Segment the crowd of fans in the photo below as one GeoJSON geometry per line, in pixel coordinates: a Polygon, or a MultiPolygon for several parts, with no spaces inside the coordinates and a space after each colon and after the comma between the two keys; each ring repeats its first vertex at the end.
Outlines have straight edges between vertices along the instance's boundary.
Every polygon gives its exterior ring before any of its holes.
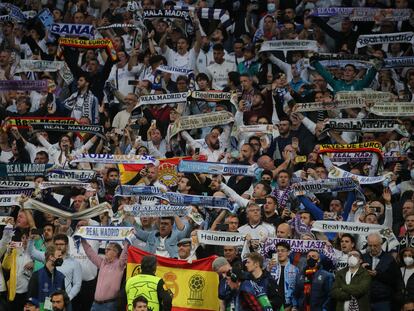
{"type": "MultiPolygon", "coordinates": [[[[389,92],[391,105],[414,103],[413,41],[358,46],[359,36],[393,33],[412,33],[414,29],[413,0],[138,0],[134,1],[58,0],[26,1],[14,0],[11,6],[0,2],[0,121],[0,181],[33,181],[38,187],[12,204],[1,203],[2,235],[0,242],[0,310],[170,310],[174,302],[162,279],[155,278],[156,257],[146,256],[141,268],[145,282],[154,282],[157,296],[132,295],[126,273],[128,247],[137,247],[155,255],[190,261],[216,255],[212,268],[219,276],[218,298],[221,311],[228,310],[353,310],[414,310],[414,152],[413,147],[414,115],[393,116],[400,128],[351,131],[328,127],[329,120],[377,120],[385,118],[372,114],[369,105],[302,111],[298,108],[301,103],[338,103],[336,96],[342,92],[389,92]],[[124,206],[136,204],[168,204],[148,196],[116,196],[118,187],[125,184],[152,187],[181,195],[197,195],[229,198],[232,208],[213,208],[191,204],[188,216],[138,217],[124,211],[124,206]],[[46,168],[63,171],[95,171],[87,189],[70,184],[59,187],[41,187],[49,178],[48,173],[9,177],[7,164],[50,164],[46,168]],[[198,161],[245,165],[255,169],[256,174],[228,175],[207,174],[202,171],[171,173],[169,180],[161,175],[159,164],[177,157],[198,161]],[[80,46],[60,44],[58,33],[45,25],[39,15],[48,8],[55,24],[94,25],[94,39],[110,38],[111,48],[80,46]],[[317,184],[332,178],[331,172],[335,167],[353,173],[357,188],[317,193],[295,190],[295,184],[306,182],[317,184]],[[122,242],[79,239],[75,233],[82,226],[133,226],[132,238],[122,242]],[[131,176],[125,177],[125,166],[95,161],[79,163],[75,160],[84,154],[150,156],[157,161],[142,166],[131,176]],[[365,149],[353,150],[354,160],[336,161],[321,151],[321,145],[339,145],[377,141],[382,155],[365,149]],[[93,218],[75,219],[24,207],[29,198],[68,213],[79,213],[106,201],[113,208],[93,218]],[[246,238],[245,246],[205,245],[196,238],[198,229],[242,234],[246,238]],[[80,126],[102,125],[103,134],[33,129],[35,122],[58,122],[72,117],[80,126]],[[180,120],[201,115],[212,116],[214,112],[231,113],[232,119],[224,124],[174,131],[180,120]],[[143,96],[192,92],[201,91],[207,94],[231,93],[231,100],[204,100],[190,94],[184,101],[160,104],[147,98],[141,105],[143,96]],[[314,223],[322,220],[338,223],[360,224],[360,228],[386,228],[389,235],[370,229],[369,234],[315,231],[314,223]],[[286,49],[260,51],[266,42],[314,40],[317,45],[310,50],[286,49]],[[343,13],[319,14],[318,8],[376,9],[374,18],[356,20],[343,13]],[[320,248],[295,249],[288,240],[323,241],[332,251],[330,256],[320,248]],[[48,90],[16,88],[27,80],[47,80],[48,90]],[[25,60],[49,61],[44,71],[24,69],[31,68],[25,60]],[[384,66],[387,59],[408,59],[408,66],[384,66]],[[409,12],[408,18],[387,18],[398,9],[409,12]],[[388,176],[374,183],[357,182],[362,177],[388,176]],[[188,18],[166,15],[159,9],[187,13],[188,18]],[[279,238],[271,250],[264,250],[264,244],[272,238],[279,238]],[[51,69],[59,61],[64,61],[65,68],[51,69]],[[397,241],[390,246],[390,238],[394,234],[397,241]],[[154,17],[144,12],[162,12],[154,17]]],[[[0,198],[17,194],[21,189],[0,186],[0,198]]],[[[91,38],[71,33],[73,37],[87,40],[91,38]]]]}

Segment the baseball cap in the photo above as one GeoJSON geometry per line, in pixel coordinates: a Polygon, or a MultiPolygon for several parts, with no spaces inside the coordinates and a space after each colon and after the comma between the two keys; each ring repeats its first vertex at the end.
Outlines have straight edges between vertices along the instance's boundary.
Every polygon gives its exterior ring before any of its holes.
{"type": "Polygon", "coordinates": [[[191,245],[192,241],[191,238],[184,238],[180,240],[179,240],[177,244],[177,246],[179,246],[183,244],[187,244],[190,243],[191,245]]]}
{"type": "Polygon", "coordinates": [[[38,299],[31,297],[29,297],[25,302],[25,304],[31,304],[37,307],[39,307],[39,303],[38,299]]]}

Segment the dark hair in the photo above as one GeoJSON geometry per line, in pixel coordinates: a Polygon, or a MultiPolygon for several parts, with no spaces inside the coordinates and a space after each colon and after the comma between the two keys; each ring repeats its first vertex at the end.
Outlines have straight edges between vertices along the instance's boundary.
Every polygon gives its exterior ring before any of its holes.
{"type": "Polygon", "coordinates": [[[155,274],[156,271],[157,261],[156,257],[151,255],[147,255],[149,256],[144,256],[141,261],[141,273],[144,274],[151,274],[151,275],[155,274]]]}
{"type": "Polygon", "coordinates": [[[266,193],[266,195],[270,194],[272,192],[272,188],[271,187],[268,183],[261,181],[259,181],[256,185],[260,184],[263,185],[264,189],[266,193]]]}
{"type": "Polygon", "coordinates": [[[240,73],[239,73],[235,71],[232,71],[228,73],[228,77],[229,79],[236,87],[240,85],[240,73]]]}
{"type": "Polygon", "coordinates": [[[174,225],[175,220],[173,216],[169,217],[161,217],[161,219],[163,219],[170,220],[172,225],[173,223],[174,225]]]}
{"type": "Polygon", "coordinates": [[[285,173],[288,174],[288,175],[290,179],[291,175],[288,170],[283,169],[281,170],[280,170],[277,176],[277,179],[281,173],[285,173]]]}
{"type": "Polygon", "coordinates": [[[55,225],[52,223],[48,223],[50,222],[46,223],[43,225],[43,231],[45,227],[52,227],[53,233],[55,229],[55,225]]]}
{"type": "Polygon", "coordinates": [[[275,246],[275,248],[276,250],[278,246],[279,246],[286,248],[289,252],[291,249],[290,245],[286,242],[284,241],[280,241],[282,242],[278,242],[275,246]]]}
{"type": "Polygon", "coordinates": [[[188,83],[188,79],[187,76],[181,75],[177,77],[176,82],[177,83],[180,81],[186,81],[184,82],[188,83]]]}
{"type": "Polygon", "coordinates": [[[112,242],[107,244],[110,245],[116,248],[117,252],[117,257],[119,258],[122,252],[122,248],[118,243],[112,242]]]}
{"type": "Polygon", "coordinates": [[[67,307],[69,305],[70,301],[70,299],[67,293],[63,290],[57,290],[51,294],[50,299],[52,300],[53,297],[56,296],[62,295],[64,300],[64,306],[67,307]]]}
{"type": "Polygon", "coordinates": [[[201,72],[202,73],[200,73],[196,76],[196,80],[197,82],[201,80],[210,81],[210,80],[206,74],[201,72]]]}
{"type": "Polygon", "coordinates": [[[143,296],[141,295],[137,297],[133,300],[133,308],[135,308],[138,303],[138,302],[142,302],[143,303],[148,304],[148,300],[143,296]]]}
{"type": "Polygon", "coordinates": [[[355,65],[348,63],[350,64],[346,64],[344,67],[344,68],[347,67],[352,67],[355,72],[357,72],[358,71],[355,65]]]}
{"type": "Polygon", "coordinates": [[[213,50],[220,51],[224,51],[224,46],[220,43],[215,44],[213,46],[213,50]]]}
{"type": "Polygon", "coordinates": [[[117,172],[119,175],[119,170],[117,168],[111,167],[112,168],[108,168],[106,175],[108,176],[111,172],[117,172]]]}
{"type": "Polygon", "coordinates": [[[37,155],[46,156],[47,158],[48,159],[49,159],[49,155],[46,151],[42,150],[40,151],[39,151],[35,154],[37,155]]]}
{"type": "Polygon", "coordinates": [[[56,234],[53,239],[54,243],[55,242],[59,240],[61,240],[65,242],[65,244],[68,244],[69,242],[68,236],[65,234],[56,234]]]}

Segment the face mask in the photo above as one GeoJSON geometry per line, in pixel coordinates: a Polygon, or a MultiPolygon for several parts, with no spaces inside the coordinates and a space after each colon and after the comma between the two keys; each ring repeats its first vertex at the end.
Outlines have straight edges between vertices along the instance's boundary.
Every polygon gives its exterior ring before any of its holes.
{"type": "Polygon", "coordinates": [[[54,262],[54,266],[57,267],[62,266],[63,262],[63,259],[61,258],[57,258],[54,262]]]}
{"type": "Polygon", "coordinates": [[[109,182],[108,180],[108,185],[112,187],[114,187],[118,185],[118,180],[110,180],[109,182]]]}
{"type": "Polygon", "coordinates": [[[353,256],[349,256],[348,259],[348,266],[351,267],[355,267],[357,266],[359,261],[358,258],[357,258],[353,256]]]}
{"type": "Polygon", "coordinates": [[[311,268],[315,267],[317,263],[317,262],[314,258],[311,258],[307,259],[307,266],[311,268]]]}
{"type": "Polygon", "coordinates": [[[268,3],[267,6],[267,11],[271,13],[275,12],[276,10],[276,5],[273,3],[268,3]]]}
{"type": "Polygon", "coordinates": [[[413,264],[414,263],[414,259],[411,257],[404,257],[403,260],[406,266],[409,266],[413,264]]]}
{"type": "Polygon", "coordinates": [[[414,180],[414,168],[412,168],[410,172],[411,180],[414,180]]]}

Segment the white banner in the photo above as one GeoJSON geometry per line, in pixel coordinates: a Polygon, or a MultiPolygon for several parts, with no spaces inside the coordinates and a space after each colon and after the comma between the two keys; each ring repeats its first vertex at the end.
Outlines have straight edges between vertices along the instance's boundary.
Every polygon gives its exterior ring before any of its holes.
{"type": "Polygon", "coordinates": [[[82,155],[75,156],[71,163],[93,163],[116,164],[155,164],[156,159],[150,156],[144,155],[125,155],[103,154],[80,154],[82,155]]]}
{"type": "Polygon", "coordinates": [[[352,98],[354,99],[339,100],[335,100],[331,102],[319,102],[299,103],[295,104],[294,112],[307,112],[312,111],[331,110],[339,109],[358,108],[363,108],[365,105],[365,98],[352,98]]]}
{"type": "Polygon", "coordinates": [[[0,181],[0,188],[35,188],[35,184],[34,182],[18,181],[0,181]]]}
{"type": "Polygon", "coordinates": [[[152,205],[135,204],[131,205],[124,205],[123,208],[124,212],[130,213],[136,217],[165,217],[176,216],[183,217],[188,215],[190,211],[189,206],[164,205],[152,205]]]}
{"type": "Polygon", "coordinates": [[[397,123],[397,120],[393,119],[327,119],[324,130],[329,129],[333,129],[343,131],[381,132],[387,132],[399,129],[401,125],[397,123]]]}
{"type": "Polygon", "coordinates": [[[58,188],[62,187],[66,187],[83,188],[89,191],[94,190],[95,190],[91,185],[90,183],[86,183],[75,181],[67,181],[62,180],[58,181],[42,182],[40,185],[40,189],[58,188]]]}
{"type": "Polygon", "coordinates": [[[414,116],[414,103],[412,102],[378,102],[368,110],[372,113],[379,116],[390,117],[410,117],[414,116]]]}
{"type": "Polygon", "coordinates": [[[359,184],[374,184],[382,182],[390,175],[376,176],[372,177],[357,175],[349,172],[337,167],[333,166],[329,172],[328,177],[331,178],[344,178],[349,177],[358,180],[359,184]]]}
{"type": "Polygon", "coordinates": [[[229,232],[217,231],[201,230],[197,230],[197,237],[200,244],[210,245],[231,246],[243,246],[246,240],[246,236],[245,234],[229,232]]]}
{"type": "Polygon", "coordinates": [[[20,205],[19,201],[21,197],[21,195],[0,195],[0,206],[5,207],[9,206],[20,205]]]}
{"type": "Polygon", "coordinates": [[[266,41],[262,43],[260,50],[260,52],[285,51],[303,50],[312,51],[318,51],[318,49],[317,42],[313,40],[276,40],[274,41],[266,41]]]}
{"type": "Polygon", "coordinates": [[[127,236],[134,231],[134,227],[115,227],[107,226],[103,227],[99,226],[83,226],[78,228],[73,237],[80,237],[89,240],[112,241],[124,241],[127,236]]]}
{"type": "Polygon", "coordinates": [[[184,102],[186,101],[189,94],[188,92],[183,92],[181,93],[172,93],[166,94],[152,95],[148,95],[140,96],[139,102],[138,106],[147,105],[156,105],[171,104],[175,104],[179,102],[184,102]]]}
{"type": "Polygon", "coordinates": [[[258,124],[256,125],[248,125],[240,126],[237,128],[239,133],[260,133],[271,134],[274,138],[279,136],[280,134],[278,129],[276,125],[268,124],[258,124]]]}
{"type": "Polygon", "coordinates": [[[412,32],[402,32],[398,33],[377,34],[369,35],[361,35],[358,37],[357,44],[357,48],[366,47],[364,46],[371,45],[383,44],[394,43],[407,43],[414,44],[414,33],[412,32]]]}
{"type": "Polygon", "coordinates": [[[361,91],[345,91],[337,92],[335,95],[335,99],[338,100],[348,100],[362,98],[363,100],[364,98],[366,103],[374,103],[384,101],[391,101],[393,96],[393,94],[389,92],[376,91],[368,90],[365,90],[361,91]]]}
{"type": "Polygon", "coordinates": [[[329,232],[344,233],[353,234],[370,235],[368,234],[379,232],[380,230],[385,228],[384,226],[375,224],[371,224],[351,222],[327,221],[318,221],[313,222],[311,231],[322,232],[329,232]]]}

